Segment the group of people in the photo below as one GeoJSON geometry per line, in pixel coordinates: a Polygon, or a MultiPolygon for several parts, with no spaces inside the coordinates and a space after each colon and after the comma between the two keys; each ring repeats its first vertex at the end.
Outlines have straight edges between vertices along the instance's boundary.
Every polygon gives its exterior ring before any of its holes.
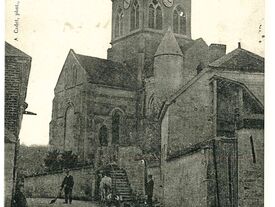
{"type": "MultiPolygon", "coordinates": [[[[117,207],[119,202],[119,198],[112,189],[112,179],[105,173],[103,173],[103,175],[101,179],[99,187],[101,199],[102,203],[104,203],[108,206],[112,204],[116,205],[117,207]]],[[[74,179],[69,170],[64,171],[66,174],[61,185],[60,190],[60,194],[64,189],[65,199],[64,204],[71,204],[72,202],[72,193],[74,185],[74,179]]],[[[15,194],[15,201],[14,206],[27,207],[27,202],[22,190],[24,186],[22,185],[18,185],[18,188],[15,194]]],[[[146,188],[147,202],[148,206],[151,207],[152,205],[153,192],[154,186],[154,182],[152,176],[153,175],[149,175],[148,180],[146,184],[146,188]]]]}
{"type": "MultiPolygon", "coordinates": [[[[102,176],[99,187],[101,199],[102,202],[107,204],[107,206],[112,203],[113,204],[118,204],[119,200],[119,198],[112,189],[112,179],[105,173],[103,173],[102,176]]],[[[74,180],[72,175],[69,174],[69,169],[68,171],[67,169],[65,178],[63,180],[60,190],[64,189],[65,199],[65,204],[71,204],[72,202],[72,192],[74,184],[74,180]]],[[[145,187],[145,192],[147,196],[147,206],[152,207],[153,203],[153,195],[154,185],[153,176],[149,174],[148,179],[148,180],[145,187]]]]}

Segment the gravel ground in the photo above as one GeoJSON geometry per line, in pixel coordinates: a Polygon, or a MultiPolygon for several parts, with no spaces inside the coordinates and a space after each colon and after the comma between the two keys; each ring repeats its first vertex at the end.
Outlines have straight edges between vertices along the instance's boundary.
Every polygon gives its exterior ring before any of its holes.
{"type": "Polygon", "coordinates": [[[101,206],[95,203],[96,202],[86,201],[81,201],[73,200],[71,205],[67,204],[63,204],[64,200],[63,199],[59,199],[53,204],[49,204],[49,202],[53,199],[39,198],[28,198],[27,200],[29,207],[63,207],[67,206],[74,207],[99,207],[101,206]]]}

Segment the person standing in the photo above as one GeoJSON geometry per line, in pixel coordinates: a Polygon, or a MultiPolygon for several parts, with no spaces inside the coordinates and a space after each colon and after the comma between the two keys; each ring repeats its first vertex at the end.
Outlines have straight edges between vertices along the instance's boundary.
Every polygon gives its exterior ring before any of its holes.
{"type": "Polygon", "coordinates": [[[72,201],[72,192],[74,184],[74,180],[72,175],[70,175],[70,171],[69,170],[65,170],[66,174],[65,178],[64,178],[61,186],[61,190],[64,189],[65,197],[65,202],[63,203],[68,204],[68,200],[71,205],[72,201]]]}
{"type": "Polygon", "coordinates": [[[147,203],[149,207],[152,207],[152,203],[153,193],[154,185],[153,176],[151,175],[148,176],[148,181],[146,185],[146,191],[147,199],[147,203]]]}

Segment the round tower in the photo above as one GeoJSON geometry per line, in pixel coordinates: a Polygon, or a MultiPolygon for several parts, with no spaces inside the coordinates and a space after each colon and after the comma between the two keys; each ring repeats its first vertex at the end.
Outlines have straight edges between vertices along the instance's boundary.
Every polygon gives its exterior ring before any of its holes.
{"type": "Polygon", "coordinates": [[[170,95],[174,92],[178,90],[183,80],[183,54],[170,27],[167,32],[164,36],[154,56],[154,68],[155,90],[156,96],[162,100],[170,95]]]}

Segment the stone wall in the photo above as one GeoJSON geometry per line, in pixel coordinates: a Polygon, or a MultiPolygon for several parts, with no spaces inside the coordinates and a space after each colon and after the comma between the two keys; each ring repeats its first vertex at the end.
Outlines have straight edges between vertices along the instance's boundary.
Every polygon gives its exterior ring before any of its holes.
{"type": "Polygon", "coordinates": [[[153,177],[154,185],[153,196],[153,200],[161,201],[162,196],[163,188],[161,180],[161,174],[160,169],[161,171],[159,164],[157,163],[158,164],[148,165],[147,168],[147,175],[152,175],[153,177]]]}
{"type": "Polygon", "coordinates": [[[264,207],[264,133],[263,129],[242,129],[237,131],[238,141],[238,173],[239,179],[238,183],[239,205],[241,207],[264,207]]]}
{"type": "Polygon", "coordinates": [[[197,80],[195,84],[191,85],[182,95],[177,98],[176,102],[169,106],[168,113],[169,111],[167,134],[168,132],[168,154],[173,152],[187,147],[200,142],[213,138],[213,130],[212,101],[213,97],[209,83],[209,74],[205,74],[197,80]]]}
{"type": "Polygon", "coordinates": [[[5,129],[10,130],[16,137],[20,133],[21,123],[23,117],[23,113],[27,105],[25,105],[25,100],[27,92],[28,81],[30,72],[31,62],[31,57],[6,56],[5,59],[5,129]]]}
{"type": "Polygon", "coordinates": [[[145,164],[143,160],[139,159],[138,158],[142,155],[142,151],[139,148],[135,147],[122,147],[119,149],[118,156],[118,163],[119,167],[125,169],[129,180],[129,182],[134,193],[136,193],[144,195],[145,191],[145,164]]]}
{"type": "Polygon", "coordinates": [[[190,206],[207,206],[207,182],[205,182],[207,179],[207,164],[208,154],[207,150],[201,150],[197,152],[186,156],[185,156],[168,161],[163,169],[164,185],[164,206],[167,207],[190,206]]]}
{"type": "MultiPolygon", "coordinates": [[[[59,190],[65,175],[65,173],[61,172],[56,172],[58,173],[51,174],[39,175],[27,177],[25,179],[25,191],[27,197],[38,197],[51,198],[56,196],[59,190]]],[[[70,173],[74,178],[73,199],[80,199],[89,200],[93,199],[95,188],[95,173],[93,168],[86,168],[71,170],[70,173]]]]}
{"type": "Polygon", "coordinates": [[[14,159],[15,147],[15,143],[5,143],[5,161],[4,165],[5,171],[4,169],[5,187],[5,206],[10,206],[11,199],[12,195],[13,179],[13,175],[14,159]]]}

